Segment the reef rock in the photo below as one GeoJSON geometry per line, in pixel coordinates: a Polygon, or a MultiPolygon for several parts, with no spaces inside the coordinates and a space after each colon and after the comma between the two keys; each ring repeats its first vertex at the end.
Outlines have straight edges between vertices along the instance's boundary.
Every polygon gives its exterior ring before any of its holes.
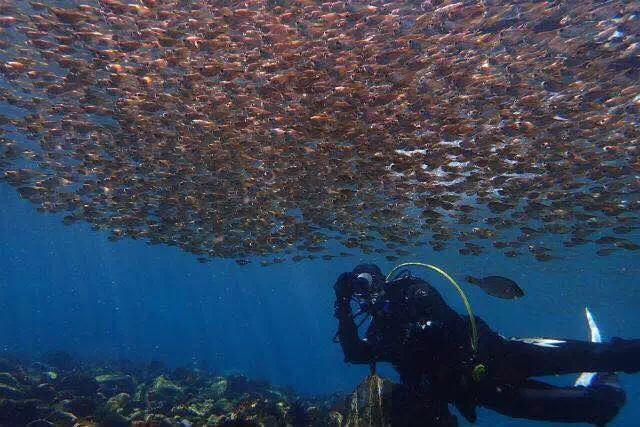
{"type": "Polygon", "coordinates": [[[60,410],[54,410],[51,414],[46,417],[46,421],[47,420],[53,423],[58,427],[74,427],[78,419],[74,414],[60,410]]]}
{"type": "Polygon", "coordinates": [[[38,419],[27,424],[26,427],[56,427],[54,426],[56,425],[49,421],[42,419],[38,419]]]}
{"type": "Polygon", "coordinates": [[[45,401],[50,401],[55,397],[56,391],[53,385],[47,383],[39,384],[32,388],[29,394],[29,397],[40,400],[45,401]]]}
{"type": "Polygon", "coordinates": [[[74,373],[61,377],[57,382],[56,389],[60,391],[67,391],[75,395],[80,395],[89,396],[94,394],[98,388],[98,384],[93,377],[83,373],[74,373]]]}
{"type": "Polygon", "coordinates": [[[0,425],[12,426],[19,425],[23,425],[36,420],[44,418],[52,411],[49,408],[42,406],[40,401],[33,399],[22,400],[0,399],[0,425]]]}
{"type": "Polygon", "coordinates": [[[95,412],[97,405],[94,399],[87,397],[83,396],[79,396],[72,399],[62,401],[60,406],[64,411],[72,413],[82,417],[88,416],[95,412]]]}
{"type": "Polygon", "coordinates": [[[173,402],[182,397],[184,393],[182,388],[162,375],[157,377],[149,393],[149,399],[159,401],[173,402]]]}
{"type": "Polygon", "coordinates": [[[222,377],[216,377],[210,385],[207,390],[207,394],[213,399],[217,399],[223,396],[227,390],[228,386],[228,382],[226,378],[222,377]]]}
{"type": "Polygon", "coordinates": [[[120,393],[132,394],[136,388],[135,380],[129,375],[111,374],[105,374],[94,377],[99,386],[100,391],[109,395],[120,393]]]}
{"type": "Polygon", "coordinates": [[[16,380],[14,376],[9,373],[5,372],[0,372],[0,384],[3,384],[11,387],[18,388],[20,385],[18,381],[16,380]]]}
{"type": "Polygon", "coordinates": [[[14,387],[4,384],[0,383],[0,399],[10,399],[19,400],[25,398],[24,392],[18,388],[14,387]]]}
{"type": "Polygon", "coordinates": [[[349,400],[348,411],[346,418],[345,427],[389,427],[392,425],[391,420],[391,395],[393,388],[393,383],[374,374],[369,376],[358,386],[349,400]]]}
{"type": "MultiPolygon", "coordinates": [[[[420,420],[419,425],[434,427],[454,427],[458,425],[456,417],[450,413],[447,404],[437,399],[431,393],[417,393],[400,384],[395,384],[372,373],[356,389],[346,403],[344,427],[381,427],[415,425],[415,420],[420,420]]],[[[335,420],[339,418],[335,414],[329,418],[335,420]]]]}
{"type": "Polygon", "coordinates": [[[131,402],[131,396],[126,393],[119,393],[109,399],[106,403],[106,408],[110,411],[116,413],[121,414],[126,411],[127,408],[131,402]]]}

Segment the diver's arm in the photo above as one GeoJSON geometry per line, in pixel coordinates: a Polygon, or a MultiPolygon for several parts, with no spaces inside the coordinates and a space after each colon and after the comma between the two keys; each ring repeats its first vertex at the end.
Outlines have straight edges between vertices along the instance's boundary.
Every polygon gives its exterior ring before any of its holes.
{"type": "Polygon", "coordinates": [[[334,315],[338,320],[339,324],[337,336],[343,350],[346,362],[361,364],[371,363],[374,359],[372,351],[368,343],[360,338],[358,334],[358,330],[354,320],[350,303],[351,295],[349,282],[352,278],[348,272],[339,277],[334,288],[336,292],[336,301],[334,307],[334,315]]]}
{"type": "Polygon", "coordinates": [[[352,311],[348,300],[337,300],[335,304],[335,315],[339,322],[339,326],[337,335],[345,356],[345,361],[358,364],[366,364],[373,361],[373,355],[370,347],[367,342],[359,338],[356,325],[352,315],[352,311]]]}

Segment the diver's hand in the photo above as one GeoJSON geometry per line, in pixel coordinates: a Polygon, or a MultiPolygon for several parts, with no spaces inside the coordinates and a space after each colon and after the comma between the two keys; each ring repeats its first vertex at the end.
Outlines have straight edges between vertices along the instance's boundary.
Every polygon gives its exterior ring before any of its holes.
{"type": "Polygon", "coordinates": [[[334,286],[334,290],[337,298],[343,300],[349,299],[353,294],[353,287],[352,285],[357,278],[357,274],[350,272],[346,273],[342,273],[338,278],[334,286]]]}

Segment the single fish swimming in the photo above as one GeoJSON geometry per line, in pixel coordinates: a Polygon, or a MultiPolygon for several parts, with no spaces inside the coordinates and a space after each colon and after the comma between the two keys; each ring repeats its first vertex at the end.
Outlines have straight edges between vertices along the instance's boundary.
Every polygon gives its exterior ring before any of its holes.
{"type": "Polygon", "coordinates": [[[524,296],[524,292],[514,281],[504,277],[498,276],[488,276],[480,279],[470,276],[466,276],[466,280],[470,283],[476,285],[488,294],[499,298],[508,299],[516,299],[524,296]]]}

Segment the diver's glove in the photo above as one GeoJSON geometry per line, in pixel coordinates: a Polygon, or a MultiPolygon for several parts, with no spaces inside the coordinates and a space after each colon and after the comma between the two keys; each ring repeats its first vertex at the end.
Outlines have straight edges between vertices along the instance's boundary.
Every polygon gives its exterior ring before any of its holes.
{"type": "Polygon", "coordinates": [[[334,285],[334,289],[337,300],[345,301],[350,299],[353,294],[353,284],[358,278],[356,274],[351,272],[347,272],[340,275],[334,285]]]}

